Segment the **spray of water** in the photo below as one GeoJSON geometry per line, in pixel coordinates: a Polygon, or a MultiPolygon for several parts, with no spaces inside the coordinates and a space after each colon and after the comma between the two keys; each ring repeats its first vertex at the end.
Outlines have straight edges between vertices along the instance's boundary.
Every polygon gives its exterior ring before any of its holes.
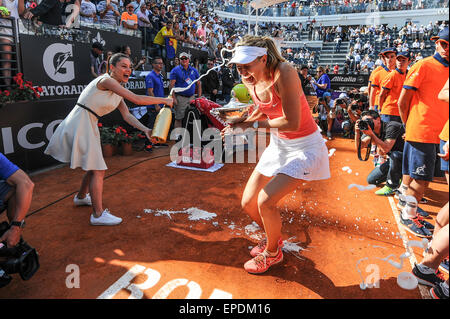
{"type": "Polygon", "coordinates": [[[234,49],[231,50],[224,48],[221,51],[222,64],[221,64],[210,69],[204,74],[197,79],[193,81],[192,82],[188,87],[173,87],[170,92],[169,97],[171,97],[173,93],[176,93],[181,92],[187,90],[192,87],[195,83],[199,81],[204,77],[208,75],[212,70],[218,70],[228,62],[228,59],[225,59],[224,55],[226,51],[232,53],[236,50],[234,49]]]}
{"type": "MultiPolygon", "coordinates": [[[[212,70],[220,70],[220,68],[226,64],[229,60],[224,57],[225,52],[235,53],[233,52],[236,50],[235,48],[230,50],[230,49],[223,48],[220,53],[222,61],[222,64],[221,64],[210,69],[204,74],[197,79],[192,82],[189,86],[185,87],[173,87],[169,93],[169,97],[170,97],[175,93],[181,92],[187,90],[192,87],[195,83],[199,81],[204,77],[208,75],[212,70]]],[[[262,92],[268,89],[273,85],[271,84],[267,86],[267,87],[260,91],[261,92],[262,92]]],[[[272,83],[275,83],[277,79],[274,79],[272,83]]],[[[279,73],[277,77],[278,79],[279,75],[279,73]]]]}

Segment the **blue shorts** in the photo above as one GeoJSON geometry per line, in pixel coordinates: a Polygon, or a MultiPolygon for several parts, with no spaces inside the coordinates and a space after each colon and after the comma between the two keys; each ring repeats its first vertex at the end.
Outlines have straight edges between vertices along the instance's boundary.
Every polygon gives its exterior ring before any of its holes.
{"type": "Polygon", "coordinates": [[[380,117],[382,122],[389,122],[393,121],[397,122],[402,123],[401,117],[399,116],[391,115],[381,114],[380,117]]]}
{"type": "Polygon", "coordinates": [[[415,180],[432,181],[435,174],[436,163],[437,158],[438,144],[427,143],[411,142],[406,141],[405,143],[403,155],[403,175],[408,175],[415,180]]]}
{"type": "MultiPolygon", "coordinates": [[[[449,172],[449,162],[441,158],[440,161],[441,166],[441,170],[445,172],[449,172]]],[[[440,145],[440,153],[443,154],[444,154],[443,147],[445,145],[446,141],[441,140],[440,145]]]]}
{"type": "Polygon", "coordinates": [[[12,188],[12,186],[11,186],[3,180],[0,180],[0,214],[4,211],[5,211],[7,207],[6,196],[10,191],[12,188]]]}

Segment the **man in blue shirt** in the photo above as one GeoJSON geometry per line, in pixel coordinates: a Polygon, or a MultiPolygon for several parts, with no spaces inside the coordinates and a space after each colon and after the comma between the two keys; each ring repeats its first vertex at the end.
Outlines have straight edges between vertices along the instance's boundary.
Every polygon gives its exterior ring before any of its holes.
{"type": "Polygon", "coordinates": [[[0,239],[0,243],[6,241],[8,247],[13,247],[17,245],[20,239],[21,233],[26,215],[30,207],[34,185],[26,173],[20,169],[6,158],[1,152],[0,155],[0,214],[7,209],[7,215],[10,222],[10,228],[0,239]]]}
{"type": "Polygon", "coordinates": [[[184,118],[186,110],[190,106],[190,101],[194,99],[195,96],[196,84],[198,84],[198,96],[202,96],[202,89],[200,81],[188,88],[192,83],[194,81],[199,78],[199,74],[197,70],[189,64],[190,58],[188,54],[184,52],[182,52],[179,57],[180,59],[180,65],[171,70],[170,77],[170,84],[169,89],[171,92],[172,88],[187,88],[186,90],[179,92],[173,94],[174,101],[175,117],[175,128],[181,127],[182,119],[184,118]]]}
{"type": "MultiPolygon", "coordinates": [[[[155,57],[152,62],[153,70],[147,75],[145,79],[146,87],[146,94],[149,96],[161,97],[165,97],[164,91],[164,87],[163,76],[161,72],[163,69],[164,63],[161,57],[155,57]]],[[[163,105],[150,105],[146,107],[149,118],[147,127],[153,129],[154,124],[157,116],[160,110],[163,105]]],[[[154,146],[167,146],[167,144],[157,144],[154,146]]]]}
{"type": "Polygon", "coordinates": [[[325,69],[321,66],[319,66],[317,70],[317,81],[313,83],[313,85],[316,91],[317,95],[318,98],[323,97],[324,93],[331,89],[331,84],[330,80],[328,76],[325,72],[325,69]]]}

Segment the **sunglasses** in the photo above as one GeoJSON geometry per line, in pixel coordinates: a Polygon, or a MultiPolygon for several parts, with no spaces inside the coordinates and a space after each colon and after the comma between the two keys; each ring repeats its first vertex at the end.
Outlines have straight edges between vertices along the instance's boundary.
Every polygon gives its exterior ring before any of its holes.
{"type": "Polygon", "coordinates": [[[189,60],[189,58],[187,57],[181,57],[180,60],[189,60]]]}

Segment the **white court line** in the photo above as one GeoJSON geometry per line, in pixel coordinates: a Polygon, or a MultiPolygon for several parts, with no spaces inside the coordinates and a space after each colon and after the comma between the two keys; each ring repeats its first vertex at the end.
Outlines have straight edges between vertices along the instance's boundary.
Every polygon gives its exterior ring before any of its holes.
{"type": "MultiPolygon", "coordinates": [[[[411,247],[408,247],[408,236],[405,229],[401,226],[400,217],[396,204],[393,198],[389,196],[388,199],[395,219],[398,227],[398,229],[402,239],[403,245],[405,247],[406,251],[410,253],[410,257],[408,258],[412,268],[414,267],[415,263],[417,263],[417,260],[413,251],[411,247]]],[[[432,299],[432,298],[429,292],[429,287],[426,286],[419,283],[418,287],[420,293],[422,297],[422,299],[432,299]]]]}

